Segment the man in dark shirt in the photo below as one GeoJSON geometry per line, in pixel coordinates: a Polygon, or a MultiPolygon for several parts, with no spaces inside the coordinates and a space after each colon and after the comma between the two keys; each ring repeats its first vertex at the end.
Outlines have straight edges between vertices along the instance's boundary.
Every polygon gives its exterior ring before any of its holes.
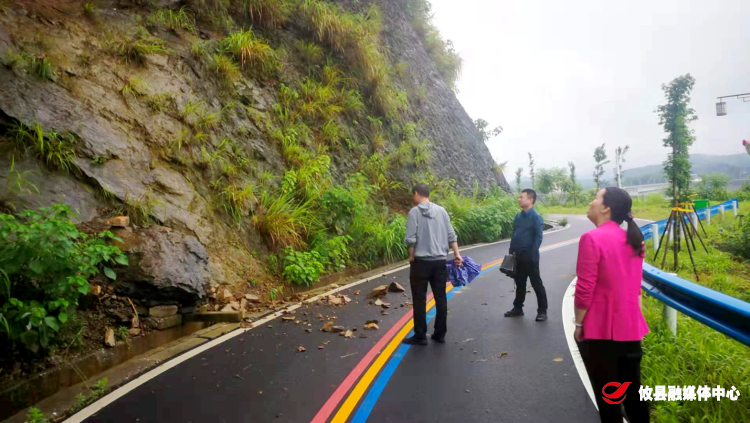
{"type": "Polygon", "coordinates": [[[505,313],[505,317],[513,317],[524,316],[523,307],[526,295],[526,287],[528,277],[537,296],[538,305],[536,321],[547,321],[547,301],[546,292],[540,276],[539,265],[540,254],[539,249],[542,242],[544,224],[541,215],[534,209],[537,193],[531,189],[524,189],[519,196],[518,203],[523,210],[517,214],[514,220],[514,228],[510,246],[510,253],[516,255],[516,275],[514,279],[516,284],[516,293],[513,309],[505,313]]]}

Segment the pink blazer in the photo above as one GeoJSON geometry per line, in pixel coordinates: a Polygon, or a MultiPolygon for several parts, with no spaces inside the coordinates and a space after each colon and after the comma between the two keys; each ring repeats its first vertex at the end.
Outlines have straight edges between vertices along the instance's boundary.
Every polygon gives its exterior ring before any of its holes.
{"type": "Polygon", "coordinates": [[[649,331],[648,327],[639,305],[639,298],[641,288],[643,257],[638,255],[626,241],[626,231],[614,222],[610,221],[584,234],[580,239],[577,266],[577,281],[575,289],[575,308],[588,310],[583,322],[584,338],[621,341],[640,341],[649,331]]]}

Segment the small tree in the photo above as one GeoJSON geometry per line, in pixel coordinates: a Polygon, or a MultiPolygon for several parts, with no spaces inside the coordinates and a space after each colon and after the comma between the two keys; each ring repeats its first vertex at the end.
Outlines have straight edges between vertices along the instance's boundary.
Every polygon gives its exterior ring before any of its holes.
{"type": "Polygon", "coordinates": [[[618,146],[615,151],[615,163],[614,174],[618,189],[622,187],[622,168],[625,161],[624,156],[629,150],[629,146],[626,145],[625,147],[618,146]]]}
{"type": "Polygon", "coordinates": [[[533,157],[531,153],[530,152],[528,153],[529,159],[529,171],[532,187],[534,190],[536,186],[535,181],[535,170],[533,157]]]}
{"type": "Polygon", "coordinates": [[[480,118],[474,121],[474,123],[484,142],[486,142],[490,139],[497,136],[504,131],[500,125],[490,130],[486,130],[489,124],[486,120],[480,118]]]}
{"type": "Polygon", "coordinates": [[[606,185],[606,180],[603,180],[602,177],[605,173],[604,166],[610,162],[607,158],[605,147],[605,144],[603,144],[596,148],[594,154],[594,158],[596,162],[595,169],[593,175],[597,190],[598,190],[604,185],[606,185]]]}
{"type": "Polygon", "coordinates": [[[575,206],[582,195],[583,187],[577,182],[576,167],[573,162],[568,162],[569,172],[569,176],[568,180],[563,189],[568,194],[568,198],[566,200],[566,205],[569,200],[573,200],[575,206]]]}
{"type": "Polygon", "coordinates": [[[659,123],[668,135],[663,141],[664,147],[671,147],[672,152],[664,163],[664,172],[670,182],[670,193],[673,197],[674,206],[688,193],[690,181],[691,167],[688,150],[694,141],[693,131],[688,127],[689,123],[697,119],[694,109],[689,107],[690,95],[696,80],[689,74],[674,79],[668,84],[661,85],[667,100],[667,104],[658,106],[656,112],[659,117],[659,123]]]}
{"type": "Polygon", "coordinates": [[[515,171],[517,190],[520,195],[521,189],[521,177],[523,172],[523,168],[520,167],[515,171]]]}

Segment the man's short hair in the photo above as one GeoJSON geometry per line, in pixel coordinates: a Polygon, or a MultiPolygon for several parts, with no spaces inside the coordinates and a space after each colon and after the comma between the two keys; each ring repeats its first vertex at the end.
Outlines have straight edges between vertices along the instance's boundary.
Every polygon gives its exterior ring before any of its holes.
{"type": "Polygon", "coordinates": [[[535,204],[537,197],[537,193],[532,189],[525,189],[521,192],[527,194],[527,197],[530,197],[532,200],[534,204],[535,204]]]}
{"type": "Polygon", "coordinates": [[[428,198],[430,197],[430,190],[429,186],[423,183],[418,183],[413,187],[412,192],[413,193],[417,193],[422,196],[428,198]]]}

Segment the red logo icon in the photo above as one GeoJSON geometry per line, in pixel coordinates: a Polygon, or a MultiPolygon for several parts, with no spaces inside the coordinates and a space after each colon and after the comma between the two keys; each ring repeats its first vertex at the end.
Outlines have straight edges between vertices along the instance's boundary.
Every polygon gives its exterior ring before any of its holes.
{"type": "Polygon", "coordinates": [[[610,404],[619,404],[623,402],[626,396],[625,393],[631,382],[620,383],[618,382],[610,382],[605,385],[602,390],[603,398],[604,401],[610,404]],[[614,386],[618,388],[612,393],[607,393],[606,390],[610,386],[614,386]],[[623,397],[618,401],[613,401],[620,397],[623,397]]]}

